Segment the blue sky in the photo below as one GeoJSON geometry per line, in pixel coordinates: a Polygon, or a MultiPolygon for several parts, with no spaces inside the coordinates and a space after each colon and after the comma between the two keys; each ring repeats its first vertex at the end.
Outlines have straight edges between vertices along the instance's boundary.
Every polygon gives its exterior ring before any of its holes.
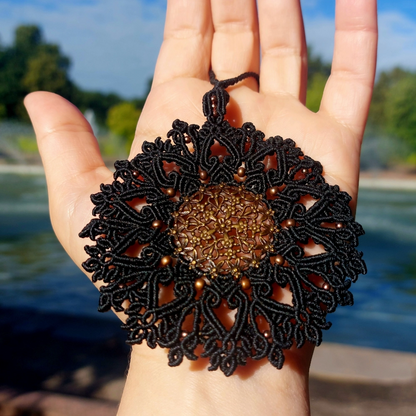
{"type": "MultiPolygon", "coordinates": [[[[144,92],[146,82],[152,75],[158,52],[162,39],[166,0],[0,0],[0,38],[3,45],[12,43],[14,28],[20,24],[37,24],[41,26],[47,41],[58,43],[62,49],[72,60],[71,75],[75,82],[83,88],[117,92],[126,97],[138,96],[144,92]]],[[[380,39],[378,61],[379,72],[399,65],[408,69],[416,70],[416,0],[379,0],[379,19],[380,39]]],[[[332,58],[334,22],[334,0],[302,0],[308,42],[314,50],[328,60],[332,58]]]]}

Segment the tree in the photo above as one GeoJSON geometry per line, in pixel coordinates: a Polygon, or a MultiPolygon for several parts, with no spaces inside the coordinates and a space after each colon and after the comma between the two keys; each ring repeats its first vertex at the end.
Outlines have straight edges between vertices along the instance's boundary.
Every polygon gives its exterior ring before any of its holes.
{"type": "Polygon", "coordinates": [[[317,72],[312,76],[311,80],[308,84],[306,103],[307,108],[316,113],[319,109],[323,93],[328,77],[322,73],[317,72]]]}
{"type": "Polygon", "coordinates": [[[383,129],[387,128],[387,123],[386,106],[388,99],[388,97],[399,82],[410,75],[412,73],[397,67],[389,71],[384,71],[380,73],[375,84],[369,114],[369,122],[373,125],[383,129]]]}
{"type": "Polygon", "coordinates": [[[324,62],[320,56],[313,55],[312,48],[308,46],[308,82],[306,104],[307,108],[315,112],[319,110],[324,88],[331,71],[331,64],[324,62]]]}
{"type": "Polygon", "coordinates": [[[26,114],[22,104],[24,96],[31,92],[40,89],[58,93],[69,99],[73,90],[73,85],[69,78],[70,59],[60,52],[59,46],[45,42],[40,28],[35,25],[24,25],[16,28],[13,45],[0,51],[0,105],[8,118],[24,118],[26,114]]]}
{"type": "Polygon", "coordinates": [[[416,73],[408,73],[387,90],[385,102],[384,110],[388,131],[395,136],[402,139],[410,145],[412,150],[416,152],[416,73]]]}
{"type": "Polygon", "coordinates": [[[54,92],[70,99],[73,87],[68,75],[68,71],[70,64],[69,59],[61,54],[57,45],[46,45],[49,47],[40,48],[39,52],[28,60],[26,72],[22,80],[23,87],[29,92],[40,90],[54,92]]]}
{"type": "Polygon", "coordinates": [[[138,119],[140,115],[140,111],[132,103],[128,102],[122,102],[110,108],[108,112],[107,125],[109,127],[110,131],[124,138],[127,142],[128,148],[133,140],[138,119]]]}

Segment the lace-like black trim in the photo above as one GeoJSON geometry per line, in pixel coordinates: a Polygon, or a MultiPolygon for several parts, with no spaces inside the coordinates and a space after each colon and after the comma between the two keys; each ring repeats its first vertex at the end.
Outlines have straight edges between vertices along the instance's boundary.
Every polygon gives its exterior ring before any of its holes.
{"type": "Polygon", "coordinates": [[[149,347],[169,348],[169,366],[178,366],[186,356],[190,360],[197,360],[195,350],[199,344],[204,348],[201,357],[210,357],[210,370],[220,369],[229,377],[239,365],[245,365],[248,357],[257,360],[267,357],[272,365],[280,369],[284,361],[283,351],[295,343],[299,349],[307,340],[317,345],[322,341],[322,330],[331,327],[325,316],[335,311],[337,305],[353,305],[353,296],[348,290],[360,273],[367,273],[362,253],[357,251],[358,237],[365,231],[355,222],[349,207],[350,196],[335,186],[328,185],[323,178],[321,164],[304,155],[292,140],[277,136],[268,138],[251,123],[244,123],[241,128],[233,128],[224,118],[228,95],[225,89],[232,81],[215,82],[215,88],[204,96],[203,107],[207,120],[201,127],[178,120],[174,121],[166,141],[158,137],[154,143],[144,142],[141,153],[132,160],[116,161],[113,184],[101,185],[101,192],[91,196],[94,206],[94,218],[80,233],[80,237],[89,237],[96,244],[84,247],[90,258],[82,264],[94,281],[101,280],[99,311],[124,311],[128,319],[122,327],[128,331],[128,344],[139,344],[146,340],[149,347]],[[174,221],[172,214],[183,204],[183,197],[192,195],[203,186],[222,184],[239,186],[243,183],[247,190],[260,195],[274,211],[273,219],[280,231],[273,235],[273,248],[258,265],[245,271],[244,275],[251,287],[243,289],[241,279],[229,274],[216,277],[206,276],[208,283],[199,291],[194,283],[204,273],[191,268],[183,258],[174,254],[175,246],[170,230],[174,221]],[[230,329],[216,313],[224,302],[236,313],[230,329]],[[276,295],[281,288],[289,289],[292,294],[292,305],[278,301],[276,295]],[[307,255],[304,247],[311,242],[324,247],[324,253],[307,255]],[[219,144],[226,149],[224,157],[211,154],[213,146],[219,144]],[[265,168],[266,160],[271,157],[277,160],[277,168],[265,168]],[[241,165],[246,169],[244,182],[236,173],[241,165]],[[174,261],[163,266],[160,259],[170,257],[174,261]],[[315,202],[308,209],[305,204],[305,198],[315,202]],[[163,222],[163,227],[152,226],[157,219],[163,222]],[[206,180],[201,179],[201,170],[209,174],[206,180]],[[167,195],[167,189],[174,189],[174,195],[167,195]],[[136,206],[141,202],[145,205],[140,208],[136,206]],[[272,261],[280,255],[280,261],[272,261]]]}

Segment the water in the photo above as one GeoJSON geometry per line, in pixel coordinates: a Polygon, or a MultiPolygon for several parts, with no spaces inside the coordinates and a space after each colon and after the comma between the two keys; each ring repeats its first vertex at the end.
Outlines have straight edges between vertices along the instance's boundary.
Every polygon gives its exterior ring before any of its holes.
{"type": "MultiPolygon", "coordinates": [[[[368,267],[368,274],[359,278],[352,288],[355,300],[354,307],[342,307],[328,317],[334,326],[324,333],[324,340],[334,342],[379,348],[416,352],[416,192],[400,192],[361,190],[356,218],[364,227],[367,234],[360,239],[360,246],[368,267]]],[[[71,315],[101,317],[108,320],[117,320],[112,313],[101,314],[97,313],[98,292],[87,280],[84,274],[74,265],[56,240],[49,221],[45,181],[42,176],[32,176],[1,174],[0,182],[0,306],[20,308],[34,308],[44,311],[65,313],[71,315]]]]}

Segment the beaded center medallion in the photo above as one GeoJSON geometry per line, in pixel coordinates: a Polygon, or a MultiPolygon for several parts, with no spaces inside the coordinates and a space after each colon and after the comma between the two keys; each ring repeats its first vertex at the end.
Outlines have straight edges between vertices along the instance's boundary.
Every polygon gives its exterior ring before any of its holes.
{"type": "Polygon", "coordinates": [[[171,233],[174,237],[176,247],[175,252],[188,261],[191,269],[196,268],[214,277],[231,273],[235,278],[250,267],[258,267],[259,263],[272,248],[273,234],[278,229],[274,224],[273,211],[263,199],[261,195],[247,191],[244,186],[233,186],[222,183],[221,184],[202,188],[190,197],[184,197],[184,202],[177,211],[172,214],[175,219],[171,233]]]}

